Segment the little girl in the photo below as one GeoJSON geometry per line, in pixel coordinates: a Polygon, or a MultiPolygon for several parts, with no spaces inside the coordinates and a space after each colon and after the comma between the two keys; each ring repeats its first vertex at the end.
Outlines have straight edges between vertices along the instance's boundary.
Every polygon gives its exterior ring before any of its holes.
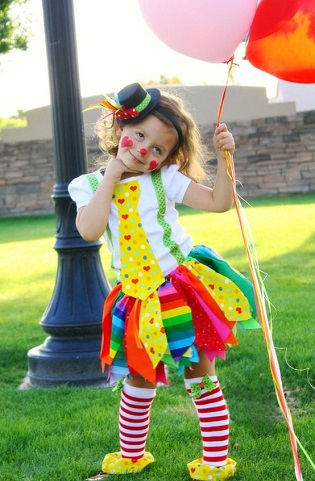
{"type": "Polygon", "coordinates": [[[211,212],[224,212],[231,208],[233,200],[233,185],[227,171],[225,152],[233,153],[235,148],[234,139],[224,123],[217,127],[213,139],[218,162],[215,184],[213,189],[199,182],[206,176],[202,165],[207,155],[197,126],[179,98],[154,88],[145,89],[136,82],[123,88],[116,96],[115,101],[107,99],[98,105],[106,109],[105,115],[96,124],[101,149],[108,154],[108,164],[92,174],[83,175],[73,180],[69,186],[70,195],[77,205],[77,228],[83,238],[90,243],[104,235],[112,256],[112,265],[118,272],[117,282],[105,301],[103,321],[103,333],[100,357],[113,384],[123,379],[119,412],[120,451],[105,455],[99,479],[110,474],[136,473],[155,460],[145,449],[149,427],[150,409],[155,396],[157,383],[167,384],[166,366],[175,367],[185,378],[185,387],[195,406],[199,417],[203,450],[203,456],[187,464],[191,478],[201,480],[222,480],[234,475],[236,463],[228,457],[229,416],[225,399],[215,372],[215,357],[225,358],[228,345],[237,344],[234,327],[241,324],[244,329],[256,327],[253,288],[247,280],[211,249],[203,245],[194,246],[191,238],[179,224],[176,203],[211,212]]]}

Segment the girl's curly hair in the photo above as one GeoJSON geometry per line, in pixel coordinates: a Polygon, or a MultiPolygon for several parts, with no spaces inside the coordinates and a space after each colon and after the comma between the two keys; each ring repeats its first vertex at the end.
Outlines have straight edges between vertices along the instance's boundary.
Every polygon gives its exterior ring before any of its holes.
{"type": "MultiPolygon", "coordinates": [[[[204,168],[205,163],[209,157],[208,149],[202,141],[201,135],[196,123],[186,108],[182,99],[174,95],[167,92],[161,92],[161,97],[159,101],[157,110],[153,109],[149,114],[156,117],[165,124],[175,129],[174,124],[165,116],[161,112],[165,111],[169,113],[171,117],[176,117],[177,121],[177,128],[181,129],[182,135],[177,144],[163,165],[178,164],[180,173],[181,172],[197,182],[201,182],[207,175],[204,168]]],[[[97,136],[100,149],[109,157],[116,157],[120,138],[117,134],[118,126],[115,119],[108,126],[108,121],[102,117],[95,123],[95,132],[97,136]]]]}

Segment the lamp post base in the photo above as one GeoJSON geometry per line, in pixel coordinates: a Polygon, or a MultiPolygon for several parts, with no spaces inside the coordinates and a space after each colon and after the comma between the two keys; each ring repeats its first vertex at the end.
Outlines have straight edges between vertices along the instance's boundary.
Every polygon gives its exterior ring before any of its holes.
{"type": "Polygon", "coordinates": [[[48,335],[44,343],[29,350],[28,355],[28,371],[26,380],[24,384],[28,387],[53,387],[61,384],[71,386],[89,386],[102,387],[107,385],[106,375],[102,373],[99,355],[101,346],[102,316],[104,301],[111,289],[103,270],[99,251],[102,244],[98,242],[88,244],[80,236],[75,227],[76,208],[68,193],[65,186],[56,184],[54,198],[56,210],[57,230],[55,248],[58,254],[58,264],[55,287],[50,301],[40,321],[40,325],[48,335]]]}
{"type": "Polygon", "coordinates": [[[27,388],[34,388],[38,387],[43,388],[59,386],[59,385],[93,387],[108,387],[107,374],[102,372],[99,358],[100,344],[99,335],[97,338],[67,339],[57,339],[49,336],[42,345],[32,348],[28,353],[28,374],[24,381],[22,387],[27,388]]]}

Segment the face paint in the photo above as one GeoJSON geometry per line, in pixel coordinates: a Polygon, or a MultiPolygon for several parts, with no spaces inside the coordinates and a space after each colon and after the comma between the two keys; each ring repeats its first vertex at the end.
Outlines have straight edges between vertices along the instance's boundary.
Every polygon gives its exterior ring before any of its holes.
{"type": "Polygon", "coordinates": [[[157,168],[158,164],[158,162],[154,160],[151,160],[149,164],[149,170],[153,170],[157,168]]]}
{"type": "Polygon", "coordinates": [[[123,148],[126,147],[131,147],[133,146],[133,142],[128,136],[124,136],[126,137],[123,137],[121,141],[121,145],[123,148]]]}
{"type": "Polygon", "coordinates": [[[141,156],[143,156],[147,155],[147,150],[145,148],[141,148],[139,152],[141,156]]]}

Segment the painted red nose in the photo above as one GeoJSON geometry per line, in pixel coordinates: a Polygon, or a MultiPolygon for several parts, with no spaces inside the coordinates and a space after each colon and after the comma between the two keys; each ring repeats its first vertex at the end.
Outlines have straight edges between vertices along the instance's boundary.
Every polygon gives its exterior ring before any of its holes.
{"type": "Polygon", "coordinates": [[[140,151],[139,150],[141,156],[143,156],[147,155],[147,150],[145,148],[141,148],[140,151]]]}

